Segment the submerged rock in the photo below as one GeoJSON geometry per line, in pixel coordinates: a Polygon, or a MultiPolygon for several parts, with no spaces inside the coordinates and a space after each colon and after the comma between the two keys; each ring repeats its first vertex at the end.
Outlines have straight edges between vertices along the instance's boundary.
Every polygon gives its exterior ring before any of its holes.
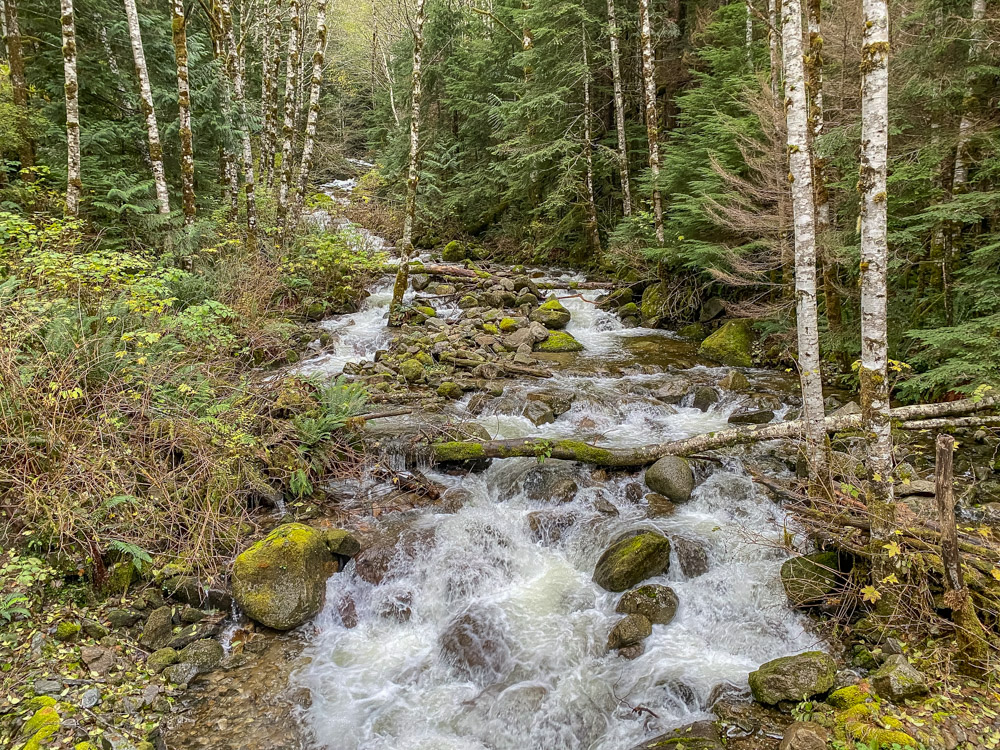
{"type": "Polygon", "coordinates": [[[609,547],[601,556],[596,565],[593,580],[607,591],[624,591],[648,578],[665,573],[669,566],[671,544],[665,536],[654,532],[642,532],[636,535],[623,539],[609,547]]]}
{"type": "Polygon", "coordinates": [[[666,498],[672,502],[679,503],[687,502],[690,498],[694,488],[694,480],[693,473],[688,462],[684,458],[673,456],[665,456],[657,461],[646,470],[645,483],[650,490],[666,498]]]}
{"type": "Polygon", "coordinates": [[[729,424],[744,424],[757,425],[766,424],[772,421],[775,415],[773,411],[765,409],[758,409],[751,406],[737,409],[728,419],[729,424]]]}
{"type": "Polygon", "coordinates": [[[653,624],[669,624],[675,616],[678,606],[678,600],[676,594],[670,587],[657,584],[648,584],[626,592],[619,600],[615,611],[624,614],[638,614],[644,616],[653,624]]]}
{"type": "Polygon", "coordinates": [[[544,463],[533,467],[523,476],[522,487],[525,494],[531,500],[553,501],[562,503],[572,501],[579,489],[579,485],[574,477],[576,470],[574,462],[549,459],[544,463]]]}
{"type": "Polygon", "coordinates": [[[673,540],[673,547],[676,553],[678,562],[682,572],[687,578],[695,578],[701,576],[709,570],[707,553],[703,545],[699,542],[682,537],[678,537],[673,540]]]}
{"type": "Polygon", "coordinates": [[[705,413],[711,406],[719,401],[719,395],[715,388],[708,386],[699,386],[693,389],[692,406],[705,413]]]}
{"type": "Polygon", "coordinates": [[[704,340],[699,348],[699,353],[722,364],[739,367],[749,367],[753,364],[751,355],[752,335],[749,324],[742,320],[733,320],[726,323],[714,333],[704,340]]]}
{"type": "Polygon", "coordinates": [[[443,657],[463,676],[484,685],[492,684],[500,680],[511,668],[512,658],[500,614],[491,610],[470,610],[454,618],[446,627],[438,640],[443,657]]]}
{"type": "Polygon", "coordinates": [[[776,659],[766,663],[757,670],[750,673],[748,680],[754,699],[762,704],[773,705],[783,701],[799,702],[813,696],[825,693],[833,687],[836,670],[836,664],[828,654],[818,651],[813,651],[776,659]]]}
{"type": "Polygon", "coordinates": [[[555,416],[550,407],[541,401],[533,400],[528,400],[522,410],[522,415],[537,426],[554,422],[555,416]]]}
{"type": "Polygon", "coordinates": [[[267,537],[239,555],[234,562],[232,578],[233,593],[236,600],[249,617],[262,624],[280,630],[288,630],[302,624],[316,615],[323,606],[327,579],[336,569],[336,563],[325,543],[321,532],[299,523],[281,525],[272,531],[267,537]]]}

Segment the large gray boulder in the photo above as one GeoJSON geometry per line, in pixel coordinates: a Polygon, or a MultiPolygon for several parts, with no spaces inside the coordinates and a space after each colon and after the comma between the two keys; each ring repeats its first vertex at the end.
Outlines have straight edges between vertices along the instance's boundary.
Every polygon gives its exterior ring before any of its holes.
{"type": "Polygon", "coordinates": [[[782,701],[800,702],[814,696],[828,692],[833,686],[836,673],[836,662],[827,654],[817,650],[791,656],[779,658],[766,663],[749,675],[749,685],[754,698],[757,702],[767,705],[774,705],[782,701]]]}
{"type": "Polygon", "coordinates": [[[636,535],[625,538],[610,546],[599,559],[596,565],[593,580],[605,590],[617,592],[624,591],[649,578],[666,572],[669,566],[670,554],[670,542],[665,536],[654,532],[642,532],[636,535]]]}
{"type": "Polygon", "coordinates": [[[659,494],[676,503],[681,503],[689,500],[694,488],[694,480],[693,473],[689,464],[684,458],[673,456],[664,456],[647,469],[645,476],[645,483],[651,491],[659,494]]]}

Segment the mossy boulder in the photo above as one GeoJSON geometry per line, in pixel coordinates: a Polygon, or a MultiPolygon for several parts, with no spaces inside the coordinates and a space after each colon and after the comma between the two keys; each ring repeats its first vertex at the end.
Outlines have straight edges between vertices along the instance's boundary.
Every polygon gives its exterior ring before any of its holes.
{"type": "Polygon", "coordinates": [[[464,394],[462,387],[453,381],[443,381],[438,387],[436,391],[439,396],[455,400],[461,399],[464,394]]]}
{"type": "Polygon", "coordinates": [[[653,327],[659,326],[669,318],[669,302],[670,288],[664,281],[646,288],[641,298],[640,309],[642,318],[653,327]]]}
{"type": "Polygon", "coordinates": [[[54,635],[55,639],[62,642],[74,642],[78,640],[82,629],[79,623],[71,621],[62,621],[57,626],[54,635]]]}
{"type": "Polygon", "coordinates": [[[705,338],[705,327],[700,323],[692,323],[682,327],[677,330],[677,334],[687,339],[700,341],[705,338]]]}
{"type": "Polygon", "coordinates": [[[616,592],[624,591],[649,578],[665,573],[669,567],[670,551],[670,542],[665,536],[654,532],[643,532],[619,541],[609,547],[601,556],[596,564],[593,579],[597,584],[606,590],[616,592]]]}
{"type": "Polygon", "coordinates": [[[413,308],[415,311],[425,318],[429,318],[436,317],[437,313],[433,307],[422,305],[418,305],[413,308]]]}
{"type": "Polygon", "coordinates": [[[23,742],[22,750],[37,750],[49,746],[49,742],[58,731],[62,722],[54,701],[51,705],[45,705],[35,711],[33,715],[22,726],[20,735],[23,742]]]}
{"type": "Polygon", "coordinates": [[[675,503],[687,502],[690,498],[694,488],[694,478],[692,470],[688,462],[684,458],[673,456],[665,456],[658,460],[646,470],[645,483],[651,491],[660,495],[675,503]]]}
{"type": "Polygon", "coordinates": [[[206,672],[216,668],[220,663],[224,655],[223,646],[215,639],[207,638],[196,640],[188,645],[178,653],[178,662],[192,664],[197,667],[200,672],[206,672]]]}
{"type": "Polygon", "coordinates": [[[742,320],[733,320],[727,322],[715,332],[706,338],[699,347],[699,354],[729,366],[744,367],[752,366],[751,350],[753,338],[749,324],[742,320]]]}
{"type": "Polygon", "coordinates": [[[538,352],[561,353],[582,351],[585,347],[570,334],[564,331],[552,331],[546,339],[540,342],[535,343],[533,347],[533,351],[538,352]]]}
{"type": "Polygon", "coordinates": [[[234,563],[232,577],[233,594],[237,602],[250,618],[262,624],[278,630],[288,630],[302,624],[316,615],[323,606],[327,579],[336,569],[336,563],[325,543],[323,533],[298,522],[281,525],[237,557],[234,563]]]}
{"type": "Polygon", "coordinates": [[[500,321],[498,326],[500,331],[504,333],[512,333],[520,327],[518,321],[510,317],[503,317],[500,321]]]}
{"type": "Polygon", "coordinates": [[[340,556],[351,558],[357,555],[361,550],[361,545],[357,538],[349,531],[345,529],[331,529],[323,532],[324,542],[331,553],[336,556],[340,556]]]}
{"type": "Polygon", "coordinates": [[[138,572],[134,564],[130,561],[120,561],[115,563],[108,568],[107,576],[102,587],[102,592],[110,596],[115,595],[120,595],[128,591],[134,581],[138,579],[138,572]]]}
{"type": "Polygon", "coordinates": [[[678,599],[674,591],[670,587],[657,584],[647,584],[626,592],[619,600],[615,611],[624,614],[639,614],[645,617],[653,624],[669,624],[675,616],[678,606],[678,599]]]}
{"type": "Polygon", "coordinates": [[[400,372],[407,383],[414,383],[424,380],[425,367],[421,362],[414,358],[410,358],[403,361],[400,365],[400,372]]]}
{"type": "Polygon", "coordinates": [[[781,581],[790,602],[793,606],[802,607],[819,603],[837,587],[838,555],[834,552],[821,552],[791,558],[782,564],[780,572],[781,581]]]}
{"type": "Polygon", "coordinates": [[[556,330],[564,328],[571,321],[571,314],[558,300],[553,297],[544,302],[529,315],[529,319],[543,324],[547,328],[551,330],[556,330]]]}
{"type": "Polygon", "coordinates": [[[459,241],[453,240],[446,245],[442,252],[442,259],[446,262],[459,262],[464,261],[467,257],[467,251],[465,245],[459,241]]]}
{"type": "Polygon", "coordinates": [[[479,300],[476,296],[469,294],[461,296],[457,304],[460,309],[471,309],[480,306],[479,300]]]}
{"type": "Polygon", "coordinates": [[[156,650],[167,646],[173,637],[173,612],[171,606],[162,606],[152,611],[148,617],[139,641],[141,645],[150,650],[156,650]]]}
{"type": "Polygon", "coordinates": [[[871,700],[877,701],[877,698],[870,692],[866,688],[863,684],[857,684],[855,685],[849,685],[833,691],[827,698],[826,702],[831,706],[839,710],[846,710],[865,703],[871,700]]]}
{"type": "Polygon", "coordinates": [[[896,654],[888,657],[883,665],[876,671],[870,675],[870,682],[875,692],[881,697],[896,702],[916,698],[928,693],[928,687],[922,674],[909,664],[905,656],[896,654]]]}
{"type": "Polygon", "coordinates": [[[178,652],[172,648],[166,647],[155,651],[148,656],[146,662],[146,670],[155,674],[162,672],[165,668],[178,662],[179,658],[178,652]]]}
{"type": "Polygon", "coordinates": [[[771,660],[749,675],[749,683],[754,699],[760,703],[767,705],[774,705],[782,701],[800,702],[814,696],[828,692],[833,687],[836,671],[836,662],[827,654],[817,650],[771,660]]]}

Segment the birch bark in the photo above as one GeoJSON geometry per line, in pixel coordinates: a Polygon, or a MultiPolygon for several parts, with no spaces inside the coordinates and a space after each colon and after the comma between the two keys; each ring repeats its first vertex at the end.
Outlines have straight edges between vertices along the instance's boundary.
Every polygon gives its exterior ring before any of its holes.
{"type": "Polygon", "coordinates": [[[620,65],[620,55],[616,14],[614,0],[607,0],[611,59],[613,83],[619,166],[623,196],[623,212],[625,216],[630,216],[632,211],[631,192],[629,173],[627,142],[627,136],[625,126],[624,99],[622,79],[620,65]]]}
{"type": "Polygon", "coordinates": [[[296,116],[295,105],[300,52],[298,43],[300,18],[299,0],[290,0],[289,9],[291,24],[288,35],[288,43],[286,61],[286,74],[284,98],[284,115],[282,131],[283,136],[281,154],[281,178],[279,187],[277,208],[278,224],[282,226],[287,215],[289,192],[291,187],[292,177],[294,130],[296,116]]]}
{"type": "Polygon", "coordinates": [[[292,226],[296,224],[301,212],[312,166],[319,111],[319,101],[322,85],[324,61],[327,44],[327,33],[326,18],[327,0],[318,0],[317,8],[315,49],[313,55],[309,102],[297,188],[294,198],[294,204],[292,226]]]}
{"type": "Polygon", "coordinates": [[[137,9],[135,0],[124,0],[129,32],[135,67],[140,89],[141,106],[145,118],[150,160],[160,215],[170,214],[169,198],[163,161],[162,149],[142,41],[137,9]]]}
{"type": "Polygon", "coordinates": [[[887,347],[887,161],[888,135],[888,66],[889,44],[887,0],[863,0],[862,90],[861,159],[859,187],[861,194],[861,339],[860,395],[863,428],[868,438],[867,470],[869,482],[868,503],[874,540],[886,540],[894,527],[895,511],[893,502],[892,463],[887,347]]]}
{"type": "Polygon", "coordinates": [[[65,85],[67,148],[67,174],[66,211],[68,215],[75,217],[79,215],[79,203],[82,190],[80,132],[76,38],[73,0],[61,0],[61,18],[65,85]]]}
{"type": "Polygon", "coordinates": [[[639,0],[640,27],[642,48],[642,66],[646,124],[649,152],[649,161],[653,186],[653,205],[656,239],[661,246],[664,242],[664,233],[662,200],[659,185],[660,163],[658,137],[658,118],[657,114],[654,60],[650,15],[650,0],[639,0]]]}
{"type": "Polygon", "coordinates": [[[814,489],[826,487],[829,481],[825,432],[823,428],[824,410],[819,350],[816,275],[815,213],[812,181],[812,163],[809,133],[803,54],[802,13],[800,0],[782,0],[782,44],[784,67],[787,140],[793,214],[795,257],[795,281],[798,355],[805,427],[806,453],[814,489]]]}
{"type": "Polygon", "coordinates": [[[184,224],[191,225],[194,221],[196,215],[194,181],[193,137],[192,129],[191,102],[188,67],[188,56],[186,36],[186,21],[183,0],[172,0],[172,35],[177,71],[179,130],[181,149],[181,170],[184,224]]]}
{"type": "Polygon", "coordinates": [[[401,311],[402,300],[408,283],[408,273],[410,256],[412,251],[412,238],[416,209],[416,200],[419,177],[419,137],[421,117],[423,25],[425,17],[424,10],[425,0],[417,0],[412,30],[413,43],[409,160],[406,201],[403,234],[400,244],[400,262],[393,289],[393,296],[390,308],[390,325],[398,325],[401,311]]]}

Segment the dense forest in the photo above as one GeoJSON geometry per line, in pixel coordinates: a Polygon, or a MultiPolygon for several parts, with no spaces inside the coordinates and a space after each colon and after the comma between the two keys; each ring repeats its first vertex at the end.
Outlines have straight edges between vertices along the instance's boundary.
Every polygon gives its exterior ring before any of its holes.
{"type": "Polygon", "coordinates": [[[1000,740],[994,685],[1000,646],[1000,220],[1000,11],[985,0],[364,0],[0,0],[0,625],[0,744],[28,748],[636,748],[993,748],[1000,740]]]}

